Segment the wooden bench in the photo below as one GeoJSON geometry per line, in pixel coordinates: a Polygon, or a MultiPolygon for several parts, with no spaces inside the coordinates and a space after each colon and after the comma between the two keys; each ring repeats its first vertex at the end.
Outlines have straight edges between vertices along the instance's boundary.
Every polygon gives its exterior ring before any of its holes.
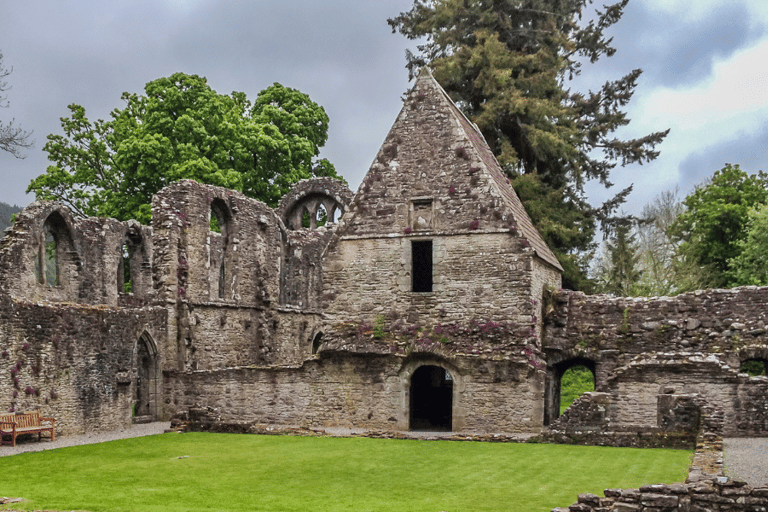
{"type": "Polygon", "coordinates": [[[16,438],[20,435],[37,433],[40,441],[42,432],[50,432],[50,437],[51,441],[55,441],[55,418],[50,418],[40,417],[40,411],[27,411],[23,413],[7,414],[0,414],[0,445],[5,444],[11,444],[11,446],[16,446],[16,438]],[[2,441],[5,436],[11,436],[11,441],[2,441]]]}

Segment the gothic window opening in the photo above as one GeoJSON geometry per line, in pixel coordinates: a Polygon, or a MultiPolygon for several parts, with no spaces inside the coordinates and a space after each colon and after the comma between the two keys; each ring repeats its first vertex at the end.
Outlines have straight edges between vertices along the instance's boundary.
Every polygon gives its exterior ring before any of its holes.
{"type": "Polygon", "coordinates": [[[43,224],[42,237],[38,253],[35,258],[35,272],[38,283],[56,287],[66,284],[67,276],[65,272],[68,263],[77,263],[77,258],[71,236],[65,220],[59,212],[52,212],[43,224]]]}
{"type": "Polygon", "coordinates": [[[323,336],[322,332],[318,332],[313,339],[312,344],[312,354],[317,354],[322,344],[322,336],[323,336]]]}
{"type": "Polygon", "coordinates": [[[334,205],[331,216],[330,218],[332,223],[338,223],[341,219],[343,212],[342,208],[338,205],[334,205]]]}
{"type": "Polygon", "coordinates": [[[452,431],[453,380],[449,372],[441,366],[425,365],[416,369],[412,376],[409,391],[409,424],[412,431],[452,431]]]}
{"type": "Polygon", "coordinates": [[[118,251],[117,290],[121,293],[132,293],[131,267],[131,250],[128,241],[124,241],[121,245],[118,251]]]}
{"type": "Polygon", "coordinates": [[[150,421],[158,417],[158,379],[157,354],[155,346],[149,335],[145,332],[138,340],[136,348],[136,378],[134,394],[134,402],[133,412],[134,422],[150,421]]]}
{"type": "Polygon", "coordinates": [[[431,240],[425,241],[412,241],[412,291],[419,293],[433,292],[433,249],[431,240]]]}
{"type": "Polygon", "coordinates": [[[324,226],[328,222],[329,218],[328,213],[324,205],[319,204],[316,211],[315,215],[316,225],[318,227],[324,226]]]}
{"type": "Polygon", "coordinates": [[[44,253],[45,283],[54,287],[59,285],[59,274],[58,241],[56,236],[49,225],[46,223],[44,253]]]}
{"type": "Polygon", "coordinates": [[[211,265],[217,272],[212,276],[215,283],[216,291],[214,295],[221,299],[226,297],[225,289],[227,280],[232,270],[228,266],[231,223],[232,216],[230,210],[226,204],[222,199],[216,198],[211,203],[211,207],[209,223],[209,232],[219,234],[217,245],[212,239],[211,248],[211,254],[218,253],[217,256],[211,257],[214,262],[218,256],[218,265],[211,265]]]}

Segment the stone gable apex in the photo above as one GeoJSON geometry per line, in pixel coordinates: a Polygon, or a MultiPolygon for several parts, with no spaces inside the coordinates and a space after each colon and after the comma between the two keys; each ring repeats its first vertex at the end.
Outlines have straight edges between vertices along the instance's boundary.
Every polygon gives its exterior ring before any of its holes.
{"type": "Polygon", "coordinates": [[[508,232],[518,238],[521,250],[532,250],[541,260],[562,272],[562,267],[533,224],[478,128],[463,115],[426,67],[422,69],[399,114],[353,200],[340,235],[344,237],[369,237],[403,235],[431,235],[482,232],[508,232]]]}

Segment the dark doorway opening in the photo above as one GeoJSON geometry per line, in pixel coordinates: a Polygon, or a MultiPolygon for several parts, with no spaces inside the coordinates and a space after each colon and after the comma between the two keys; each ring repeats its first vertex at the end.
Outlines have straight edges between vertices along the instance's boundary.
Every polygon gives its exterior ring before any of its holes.
{"type": "Polygon", "coordinates": [[[449,372],[442,367],[426,365],[418,368],[411,377],[410,392],[410,430],[425,431],[452,431],[452,412],[453,380],[449,372]]]}
{"type": "Polygon", "coordinates": [[[433,275],[432,240],[426,241],[412,241],[412,292],[432,292],[433,286],[433,275]]]}
{"type": "Polygon", "coordinates": [[[139,339],[137,346],[137,358],[136,362],[137,366],[135,393],[134,398],[134,422],[141,422],[150,421],[156,418],[157,414],[157,395],[158,391],[157,372],[157,364],[156,351],[153,343],[149,340],[146,334],[139,339]]]}

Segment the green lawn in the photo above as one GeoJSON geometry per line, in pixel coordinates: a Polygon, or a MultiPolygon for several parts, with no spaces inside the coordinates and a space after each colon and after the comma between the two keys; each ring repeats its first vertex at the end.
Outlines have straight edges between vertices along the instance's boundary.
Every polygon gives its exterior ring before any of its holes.
{"type": "Polygon", "coordinates": [[[675,450],[650,450],[534,444],[505,444],[466,442],[292,437],[195,433],[168,434],[24,454],[0,458],[0,496],[24,497],[27,501],[14,508],[103,511],[187,511],[242,510],[275,511],[508,511],[543,512],[573,503],[580,492],[602,493],[603,488],[629,488],[651,483],[684,481],[691,452],[675,450]]]}

